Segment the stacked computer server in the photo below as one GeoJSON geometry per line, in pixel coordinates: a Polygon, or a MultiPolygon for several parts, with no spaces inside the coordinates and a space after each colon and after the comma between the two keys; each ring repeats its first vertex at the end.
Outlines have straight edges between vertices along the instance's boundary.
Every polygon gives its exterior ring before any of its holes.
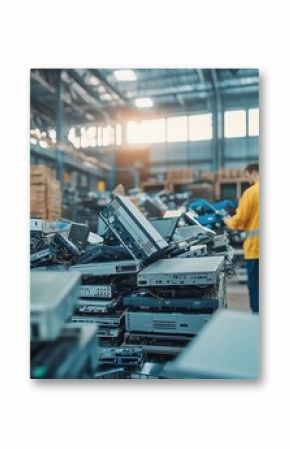
{"type": "Polygon", "coordinates": [[[225,288],[224,257],[201,257],[199,258],[186,258],[182,259],[176,258],[160,260],[138,273],[137,282],[139,288],[124,297],[124,304],[128,309],[125,314],[125,345],[141,345],[147,353],[161,355],[176,355],[194,336],[198,334],[216,311],[225,306],[225,288]]]}
{"type": "Polygon", "coordinates": [[[223,235],[216,236],[214,232],[198,225],[187,211],[180,217],[164,218],[150,222],[126,197],[116,195],[112,202],[100,213],[99,218],[104,224],[104,237],[92,235],[84,225],[72,224],[67,232],[59,231],[45,235],[37,229],[31,257],[32,271],[77,273],[80,277],[80,283],[71,321],[75,327],[85,327],[91,324],[95,325],[96,334],[102,347],[108,348],[102,356],[101,364],[132,367],[137,367],[145,360],[160,360],[174,358],[203,328],[217,310],[225,307],[226,295],[226,273],[231,265],[229,256],[228,241],[223,235]]]}

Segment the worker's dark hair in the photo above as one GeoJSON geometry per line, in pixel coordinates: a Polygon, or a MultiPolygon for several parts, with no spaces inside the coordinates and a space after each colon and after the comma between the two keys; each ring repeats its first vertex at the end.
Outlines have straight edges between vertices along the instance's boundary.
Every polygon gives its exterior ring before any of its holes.
{"type": "Polygon", "coordinates": [[[251,173],[255,172],[259,173],[259,163],[251,163],[253,164],[249,164],[245,169],[245,172],[247,172],[251,174],[251,173]]]}

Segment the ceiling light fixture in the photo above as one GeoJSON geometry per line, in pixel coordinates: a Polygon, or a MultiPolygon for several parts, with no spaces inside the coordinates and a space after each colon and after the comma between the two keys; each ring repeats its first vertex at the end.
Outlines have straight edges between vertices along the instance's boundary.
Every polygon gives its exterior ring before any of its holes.
{"type": "Polygon", "coordinates": [[[122,81],[134,81],[138,78],[133,70],[115,70],[114,72],[114,76],[115,76],[117,80],[122,81]]]}
{"type": "Polygon", "coordinates": [[[153,102],[151,98],[147,97],[142,97],[144,98],[139,98],[135,99],[135,106],[137,106],[139,108],[149,108],[153,106],[153,102]]]}
{"type": "Polygon", "coordinates": [[[98,86],[100,83],[99,79],[96,77],[92,75],[92,76],[89,77],[88,82],[90,85],[94,86],[98,86]]]}

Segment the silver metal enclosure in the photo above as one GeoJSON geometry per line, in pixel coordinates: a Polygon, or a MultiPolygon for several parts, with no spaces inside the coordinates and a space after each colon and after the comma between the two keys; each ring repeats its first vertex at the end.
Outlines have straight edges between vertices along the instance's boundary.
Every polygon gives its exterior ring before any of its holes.
{"type": "Polygon", "coordinates": [[[99,284],[101,285],[81,285],[79,289],[79,297],[82,298],[112,298],[116,288],[114,285],[105,285],[99,284]]]}
{"type": "Polygon", "coordinates": [[[164,370],[162,377],[171,378],[181,378],[240,379],[258,379],[260,358],[259,353],[259,315],[226,310],[218,312],[214,315],[212,320],[207,324],[199,336],[195,339],[185,348],[177,359],[169,363],[164,370]]]}
{"type": "Polygon", "coordinates": [[[69,271],[81,273],[82,275],[93,276],[107,276],[119,274],[124,274],[137,273],[141,269],[141,265],[140,261],[134,260],[120,260],[122,261],[110,262],[102,262],[83,264],[74,265],[69,267],[69,271]]]}
{"type": "Polygon", "coordinates": [[[205,314],[177,313],[173,312],[169,313],[136,312],[129,312],[126,312],[125,319],[126,331],[131,332],[146,332],[176,334],[197,334],[212,316],[212,314],[205,314]]]}
{"type": "Polygon", "coordinates": [[[116,195],[115,199],[103,210],[100,212],[100,216],[119,240],[127,249],[134,258],[145,261],[154,256],[156,257],[169,246],[165,240],[134,204],[125,196],[116,195]]]}
{"type": "Polygon", "coordinates": [[[186,285],[205,285],[216,284],[218,281],[219,275],[224,266],[224,257],[199,257],[197,258],[183,258],[161,259],[142,270],[137,276],[137,282],[138,286],[164,286],[173,285],[177,286],[186,285]]]}
{"type": "Polygon", "coordinates": [[[80,277],[79,273],[31,272],[30,316],[31,341],[44,341],[56,339],[60,333],[64,323],[71,316],[79,294],[80,277]]]}

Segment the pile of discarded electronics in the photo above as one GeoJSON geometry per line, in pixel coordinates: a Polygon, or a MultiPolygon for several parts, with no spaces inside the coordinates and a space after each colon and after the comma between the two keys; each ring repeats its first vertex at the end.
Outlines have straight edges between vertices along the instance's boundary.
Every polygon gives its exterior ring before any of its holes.
{"type": "MultiPolygon", "coordinates": [[[[43,303],[52,304],[57,296],[61,296],[59,287],[58,294],[55,289],[58,282],[77,286],[67,315],[63,314],[63,300],[55,307],[53,320],[58,320],[61,314],[64,330],[59,326],[58,332],[45,335],[38,329],[35,321],[31,320],[32,361],[44,359],[51,349],[51,340],[63,339],[67,345],[67,335],[76,332],[74,347],[81,347],[78,339],[82,340],[81,329],[92,328],[96,345],[99,349],[96,363],[84,364],[75,377],[127,377],[147,363],[158,363],[174,359],[211,319],[216,312],[226,307],[226,279],[233,274],[233,252],[226,232],[218,233],[201,225],[192,211],[177,211],[157,219],[147,219],[127,196],[118,195],[99,213],[97,233],[92,233],[87,225],[76,223],[61,223],[51,230],[43,220],[31,220],[31,256],[31,283],[37,286],[35,304],[41,300],[41,282],[47,293],[43,303]]],[[[31,316],[49,314],[49,307],[37,309],[31,302],[31,316]]],[[[56,377],[70,377],[56,369],[47,376],[56,377]]],[[[39,364],[34,362],[33,378],[39,376],[39,364]]],[[[92,358],[87,343],[85,361],[92,358]]],[[[92,341],[92,336],[87,340],[92,341]]]]}

